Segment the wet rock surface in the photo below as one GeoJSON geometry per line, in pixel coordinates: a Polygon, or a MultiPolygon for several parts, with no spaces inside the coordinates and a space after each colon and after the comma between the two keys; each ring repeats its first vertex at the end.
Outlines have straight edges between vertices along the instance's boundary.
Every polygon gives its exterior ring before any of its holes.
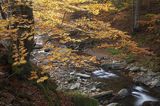
{"type": "Polygon", "coordinates": [[[140,71],[140,73],[139,71],[133,79],[133,81],[140,83],[142,83],[152,88],[156,87],[160,87],[160,73],[152,72],[153,71],[148,71],[144,72],[140,71]]]}
{"type": "Polygon", "coordinates": [[[113,97],[113,91],[112,90],[110,91],[105,91],[100,93],[94,94],[90,97],[92,97],[96,99],[109,98],[113,97]]]}
{"type": "Polygon", "coordinates": [[[122,89],[116,94],[121,98],[123,98],[129,95],[129,93],[127,89],[122,89]]]}
{"type": "Polygon", "coordinates": [[[134,75],[130,77],[132,77],[134,82],[137,83],[141,83],[146,85],[150,87],[151,88],[153,88],[160,87],[160,73],[158,72],[153,72],[152,70],[139,66],[137,66],[133,64],[130,64],[124,69],[128,71],[127,72],[131,75],[134,75]]]}
{"type": "Polygon", "coordinates": [[[126,63],[124,62],[112,61],[112,63],[103,63],[100,65],[106,69],[117,70],[121,70],[125,68],[126,63]]]}

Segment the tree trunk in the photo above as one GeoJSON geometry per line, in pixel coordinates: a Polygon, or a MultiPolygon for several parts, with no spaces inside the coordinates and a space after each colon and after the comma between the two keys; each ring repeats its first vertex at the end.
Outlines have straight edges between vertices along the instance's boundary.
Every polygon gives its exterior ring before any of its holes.
{"type": "MultiPolygon", "coordinates": [[[[25,2],[28,0],[24,1],[26,0],[21,0],[22,4],[20,5],[18,5],[12,4],[11,8],[13,8],[11,9],[16,11],[12,11],[8,13],[10,14],[11,12],[13,16],[14,15],[15,18],[19,18],[23,20],[27,20],[23,23],[19,22],[19,23],[17,22],[13,23],[14,28],[18,28],[20,30],[16,31],[18,32],[18,36],[28,36],[24,41],[25,49],[26,47],[28,55],[26,59],[29,60],[30,56],[30,52],[32,51],[34,44],[34,32],[33,34],[34,30],[34,24],[33,11],[31,7],[26,5],[24,5],[23,6],[23,2],[25,2]],[[27,39],[31,37],[32,37],[32,39],[27,39]],[[27,35],[24,34],[29,34],[29,36],[27,35]],[[29,27],[24,27],[27,26],[29,27]]],[[[12,1],[14,0],[10,0],[12,1]]]]}
{"type": "MultiPolygon", "coordinates": [[[[14,57],[12,62],[14,67],[13,71],[18,70],[22,71],[19,73],[29,73],[27,72],[32,70],[27,70],[30,58],[30,55],[33,49],[34,45],[34,24],[33,11],[31,7],[32,6],[27,5],[26,6],[26,2],[28,2],[28,0],[21,0],[19,4],[14,0],[5,0],[8,2],[4,2],[8,4],[8,9],[5,13],[7,14],[6,17],[9,21],[10,20],[9,28],[9,30],[14,30],[14,29],[18,30],[16,32],[15,38],[11,39],[12,43],[12,56],[16,54],[14,53],[18,54],[18,57],[14,57]],[[11,18],[12,18],[11,21],[10,18],[11,18]]],[[[31,3],[27,3],[28,4],[30,4],[31,3]]],[[[12,58],[11,56],[10,58],[12,58]]]]}
{"type": "Polygon", "coordinates": [[[140,16],[139,12],[140,14],[140,8],[139,10],[140,3],[139,2],[141,1],[137,0],[133,0],[133,15],[134,19],[133,24],[133,32],[137,31],[139,27],[138,21],[139,19],[139,14],[140,16]]]}
{"type": "Polygon", "coordinates": [[[152,0],[141,0],[141,6],[146,8],[147,9],[151,8],[150,7],[150,1],[152,0]]]}
{"type": "Polygon", "coordinates": [[[0,2],[0,19],[6,19],[5,13],[3,12],[1,4],[2,6],[2,3],[0,2]]]}

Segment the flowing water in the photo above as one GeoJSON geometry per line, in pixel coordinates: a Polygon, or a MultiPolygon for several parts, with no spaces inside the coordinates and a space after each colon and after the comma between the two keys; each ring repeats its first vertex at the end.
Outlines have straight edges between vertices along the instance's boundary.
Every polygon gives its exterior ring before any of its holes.
{"type": "Polygon", "coordinates": [[[158,98],[156,98],[150,95],[148,89],[147,91],[144,87],[140,86],[134,86],[131,93],[133,97],[135,97],[136,100],[134,104],[136,106],[141,106],[144,102],[149,101],[158,101],[158,98]]]}
{"type": "MultiPolygon", "coordinates": [[[[142,106],[143,103],[149,101],[154,101],[152,102],[159,101],[160,99],[160,94],[156,94],[158,93],[154,91],[156,90],[150,89],[142,85],[138,85],[134,83],[133,83],[131,79],[125,76],[124,76],[118,72],[113,71],[109,71],[102,69],[98,70],[97,69],[94,73],[93,71],[93,76],[97,78],[95,80],[101,81],[102,82],[107,84],[105,85],[104,85],[102,89],[107,90],[112,90],[116,92],[117,92],[122,89],[124,88],[128,89],[129,93],[129,95],[125,98],[119,101],[117,101],[125,106],[142,106]]],[[[158,106],[160,105],[155,105],[158,106]]],[[[155,106],[154,104],[153,106],[155,106]]]]}

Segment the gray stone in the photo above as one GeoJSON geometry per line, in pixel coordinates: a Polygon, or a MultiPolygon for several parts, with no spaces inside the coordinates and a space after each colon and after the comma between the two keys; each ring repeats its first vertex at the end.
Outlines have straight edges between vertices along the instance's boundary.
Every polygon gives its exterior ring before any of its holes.
{"type": "Polygon", "coordinates": [[[110,63],[106,64],[102,64],[102,68],[103,67],[106,69],[118,70],[123,69],[125,68],[125,64],[121,63],[110,63]]]}
{"type": "Polygon", "coordinates": [[[129,65],[125,67],[125,70],[129,70],[131,67],[131,65],[129,65]]]}
{"type": "Polygon", "coordinates": [[[129,70],[129,71],[136,72],[140,70],[140,68],[136,66],[132,66],[134,67],[130,67],[129,70]]]}
{"type": "Polygon", "coordinates": [[[94,85],[91,89],[92,92],[96,91],[96,87],[94,85]]]}
{"type": "Polygon", "coordinates": [[[151,86],[155,87],[153,86],[157,87],[160,87],[160,80],[158,79],[153,79],[155,80],[151,81],[151,86]]]}
{"type": "Polygon", "coordinates": [[[81,88],[80,87],[80,83],[76,83],[72,85],[71,84],[70,90],[73,90],[81,88]]]}
{"type": "Polygon", "coordinates": [[[97,90],[96,88],[96,92],[100,92],[102,90],[98,88],[97,90]]]}
{"type": "Polygon", "coordinates": [[[95,98],[96,99],[100,99],[105,97],[109,98],[107,97],[112,97],[113,95],[113,91],[111,89],[110,91],[106,91],[96,94],[92,95],[91,97],[95,98]]]}
{"type": "Polygon", "coordinates": [[[109,100],[104,100],[106,101],[103,101],[104,106],[105,105],[109,104],[109,100]]]}
{"type": "Polygon", "coordinates": [[[35,44],[37,45],[33,48],[36,49],[42,49],[43,47],[43,45],[35,44]]]}
{"type": "Polygon", "coordinates": [[[77,73],[76,75],[82,78],[90,78],[91,76],[87,74],[77,73]]]}
{"type": "Polygon", "coordinates": [[[106,106],[119,106],[119,104],[117,103],[111,103],[106,106]]]}
{"type": "Polygon", "coordinates": [[[75,77],[71,77],[67,79],[69,80],[66,82],[71,83],[72,83],[76,81],[78,79],[75,77]]]}
{"type": "Polygon", "coordinates": [[[70,71],[70,75],[74,75],[75,73],[75,71],[71,72],[70,71]]]}
{"type": "Polygon", "coordinates": [[[146,72],[148,70],[146,68],[142,67],[140,67],[140,71],[142,71],[146,72]]]}
{"type": "Polygon", "coordinates": [[[147,74],[148,76],[152,76],[152,77],[157,75],[158,74],[152,71],[148,71],[147,74]]]}
{"type": "Polygon", "coordinates": [[[118,96],[122,98],[126,97],[129,93],[127,89],[122,89],[118,92],[118,96]]]}

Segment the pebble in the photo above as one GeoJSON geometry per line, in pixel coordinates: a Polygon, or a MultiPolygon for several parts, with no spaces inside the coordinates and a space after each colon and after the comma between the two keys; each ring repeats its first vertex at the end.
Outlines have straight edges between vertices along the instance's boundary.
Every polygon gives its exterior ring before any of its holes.
{"type": "Polygon", "coordinates": [[[72,85],[71,84],[70,90],[72,90],[79,89],[81,84],[80,83],[76,83],[72,85]]]}

